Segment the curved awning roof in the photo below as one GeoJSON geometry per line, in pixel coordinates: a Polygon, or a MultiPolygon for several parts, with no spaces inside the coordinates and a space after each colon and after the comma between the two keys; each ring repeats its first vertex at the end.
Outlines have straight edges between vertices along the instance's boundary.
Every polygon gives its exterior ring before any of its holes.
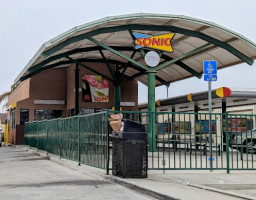
{"type": "MultiPolygon", "coordinates": [[[[252,65],[253,61],[256,57],[256,44],[239,34],[218,25],[214,23],[184,16],[156,14],[132,14],[127,15],[108,17],[79,26],[73,28],[43,44],[27,65],[21,72],[15,80],[15,83],[22,81],[42,71],[59,67],[68,67],[74,63],[84,63],[86,68],[86,63],[97,62],[104,62],[109,69],[111,63],[118,64],[117,70],[126,78],[136,78],[143,83],[147,85],[147,77],[146,72],[148,68],[144,62],[143,55],[146,51],[134,50],[134,40],[132,36],[132,32],[137,32],[149,35],[160,35],[170,33],[176,33],[171,43],[174,50],[172,53],[164,52],[161,56],[161,62],[156,74],[156,85],[167,84],[180,80],[194,76],[201,78],[203,71],[203,60],[217,60],[219,69],[227,67],[244,62],[252,65]]],[[[113,81],[116,73],[110,70],[112,75],[113,81]]]]}

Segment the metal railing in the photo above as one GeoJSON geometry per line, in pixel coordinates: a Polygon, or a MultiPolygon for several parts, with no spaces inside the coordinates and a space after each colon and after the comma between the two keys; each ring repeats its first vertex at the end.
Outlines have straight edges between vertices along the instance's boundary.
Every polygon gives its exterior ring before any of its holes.
{"type": "Polygon", "coordinates": [[[252,115],[212,113],[190,113],[168,112],[128,112],[123,111],[124,119],[129,119],[137,121],[144,124],[147,128],[148,134],[148,144],[151,150],[148,154],[148,168],[152,170],[193,170],[225,170],[229,173],[230,170],[254,170],[256,163],[256,132],[252,131],[255,126],[255,119],[256,115],[252,115]],[[155,119],[155,122],[149,122],[149,119],[155,119]],[[153,128],[156,132],[150,132],[153,128]],[[155,118],[148,116],[155,115],[155,118]],[[211,123],[211,128],[208,127],[211,123]],[[212,141],[211,146],[209,141],[212,141]]]}
{"type": "Polygon", "coordinates": [[[48,153],[58,155],[62,158],[71,160],[76,161],[80,164],[80,163],[104,169],[108,169],[108,133],[108,129],[107,112],[98,113],[80,116],[80,115],[72,117],[30,122],[25,123],[25,145],[36,148],[40,150],[46,151],[48,153]]]}
{"type": "MultiPolygon", "coordinates": [[[[144,124],[148,133],[148,143],[149,147],[148,158],[148,169],[153,170],[225,170],[229,173],[230,170],[255,170],[256,162],[256,131],[254,131],[256,115],[209,113],[150,112],[132,111],[120,111],[124,114],[124,119],[130,119],[144,124]],[[155,119],[155,122],[149,122],[149,119],[155,119]],[[154,114],[155,117],[149,116],[154,114]]],[[[26,123],[25,128],[25,144],[60,156],[60,157],[76,161],[85,164],[101,168],[106,169],[108,174],[109,169],[111,169],[111,154],[112,148],[108,123],[107,119],[111,113],[117,113],[113,111],[107,111],[99,113],[72,117],[61,119],[39,121],[26,123]]]]}

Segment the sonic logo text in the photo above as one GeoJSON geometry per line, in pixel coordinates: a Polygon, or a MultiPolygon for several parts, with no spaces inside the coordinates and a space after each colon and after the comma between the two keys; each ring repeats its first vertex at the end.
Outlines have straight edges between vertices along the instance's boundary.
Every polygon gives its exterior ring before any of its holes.
{"type": "Polygon", "coordinates": [[[135,48],[138,49],[144,47],[155,49],[156,49],[169,52],[173,52],[173,49],[171,45],[171,41],[173,38],[175,34],[174,33],[162,35],[156,36],[150,36],[138,33],[134,33],[132,34],[136,37],[135,44],[136,45],[135,48]]]}

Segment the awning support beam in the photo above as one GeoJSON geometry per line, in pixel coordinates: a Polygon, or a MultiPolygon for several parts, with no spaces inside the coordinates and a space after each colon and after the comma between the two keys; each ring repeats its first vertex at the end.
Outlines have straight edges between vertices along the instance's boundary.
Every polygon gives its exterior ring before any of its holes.
{"type": "MultiPolygon", "coordinates": [[[[88,52],[93,51],[103,50],[105,49],[99,46],[94,46],[92,47],[91,47],[75,49],[62,53],[53,56],[32,67],[29,70],[28,68],[28,72],[38,69],[51,62],[62,58],[68,56],[78,53],[88,52]]],[[[113,46],[110,47],[121,51],[133,51],[133,47],[113,46]]]]}
{"type": "MultiPolygon", "coordinates": [[[[56,67],[63,65],[65,65],[75,63],[70,60],[65,60],[67,61],[60,61],[60,62],[45,66],[46,67],[40,68],[29,73],[23,77],[21,77],[19,81],[23,81],[31,77],[32,76],[37,74],[43,71],[45,71],[53,68],[56,67]]],[[[105,61],[96,59],[91,59],[81,58],[83,59],[79,59],[75,60],[81,63],[82,62],[83,62],[102,63],[105,61]]],[[[118,62],[120,61],[109,60],[110,62],[114,64],[118,64],[123,65],[127,63],[118,62]]],[[[139,69],[134,66],[131,67],[133,67],[138,70],[139,69]]],[[[107,79],[111,81],[111,79],[109,78],[107,79]]],[[[124,75],[122,76],[126,76],[128,75],[124,75]]]]}
{"type": "MultiPolygon", "coordinates": [[[[57,63],[55,63],[51,65],[46,66],[42,68],[40,68],[31,72],[25,76],[20,78],[20,81],[23,81],[31,77],[32,76],[37,74],[43,71],[45,71],[61,65],[70,64],[74,63],[72,58],[71,60],[65,61],[61,61],[57,63]]],[[[132,76],[126,76],[129,78],[127,80],[138,77],[145,74],[145,71],[140,69],[141,68],[136,68],[136,67],[132,65],[131,67],[135,69],[141,71],[136,74],[132,76]]],[[[84,59],[81,59],[75,60],[80,63],[83,62],[105,62],[101,60],[88,59],[82,58],[84,59]]],[[[158,76],[156,76],[156,80],[157,80],[168,87],[168,85],[170,85],[171,84],[167,82],[162,79],[158,76]]],[[[118,64],[118,63],[123,65],[128,63],[121,63],[114,61],[113,62],[114,64],[118,64]]],[[[112,82],[114,82],[115,81],[105,76],[105,78],[112,82]]],[[[87,69],[91,71],[93,70],[91,68],[87,66],[88,67],[87,69]]],[[[93,71],[94,73],[101,74],[95,70],[93,71]]],[[[122,81],[120,82],[124,82],[126,81],[122,81]]],[[[124,77],[124,74],[123,75],[124,77]]],[[[104,78],[104,75],[103,76],[104,78]]]]}
{"type": "Polygon", "coordinates": [[[95,70],[90,67],[88,67],[88,66],[84,64],[79,62],[79,61],[73,59],[68,56],[65,58],[67,58],[72,61],[72,62],[81,66],[99,75],[100,75],[108,80],[112,82],[116,82],[112,79],[111,79],[105,75],[95,70]]]}
{"type": "Polygon", "coordinates": [[[155,79],[167,87],[171,86],[170,85],[170,83],[164,80],[163,79],[156,75],[155,79]]]}
{"type": "MultiPolygon", "coordinates": [[[[193,75],[200,79],[202,78],[202,74],[200,73],[199,73],[193,69],[191,68],[187,65],[180,61],[178,61],[174,63],[176,64],[193,75]]],[[[166,60],[172,60],[174,59],[164,54],[162,54],[162,58],[166,60]]]]}
{"type": "MultiPolygon", "coordinates": [[[[122,77],[128,67],[128,65],[130,62],[129,60],[125,65],[123,71],[122,71],[121,75],[122,77]]],[[[133,58],[136,53],[136,51],[133,51],[133,53],[130,58],[133,59],[133,58]]]]}
{"type": "Polygon", "coordinates": [[[200,51],[210,45],[212,44],[208,43],[206,44],[201,46],[195,49],[184,54],[183,55],[171,60],[159,65],[154,69],[156,70],[160,70],[176,62],[186,58],[186,57],[191,56],[191,55],[196,53],[200,51]]]}
{"type": "MultiPolygon", "coordinates": [[[[167,87],[171,86],[170,85],[170,83],[166,81],[159,77],[160,76],[155,75],[155,79],[161,83],[162,84],[166,86],[167,87]]],[[[136,78],[145,74],[145,72],[141,71],[143,72],[140,72],[136,74],[135,74],[129,78],[136,78]]]]}
{"type": "Polygon", "coordinates": [[[105,57],[102,51],[103,50],[99,50],[100,53],[109,71],[114,79],[116,79],[115,72],[114,72],[109,64],[109,63],[105,57]]]}
{"type": "MultiPolygon", "coordinates": [[[[102,47],[105,48],[115,54],[127,60],[127,61],[132,63],[145,70],[149,71],[153,71],[153,69],[148,68],[144,66],[130,58],[124,55],[108,46],[92,38],[88,38],[89,40],[102,47]]],[[[169,83],[165,81],[159,77],[157,77],[157,80],[160,81],[160,82],[168,87],[170,86],[170,83],[169,83]]],[[[145,54],[144,50],[141,49],[140,51],[143,57],[145,56],[145,54]]]]}
{"type": "Polygon", "coordinates": [[[145,70],[149,70],[150,69],[145,66],[126,56],[110,47],[105,44],[98,41],[93,38],[89,38],[87,39],[94,43],[104,48],[105,49],[106,49],[119,56],[128,61],[141,68],[145,70]]]}
{"type": "Polygon", "coordinates": [[[145,71],[140,71],[142,72],[139,72],[131,76],[131,78],[136,78],[145,74],[145,71]]]}
{"type": "Polygon", "coordinates": [[[140,52],[143,58],[145,57],[145,51],[143,49],[139,49],[140,52]]]}
{"type": "MultiPolygon", "coordinates": [[[[92,47],[76,49],[63,53],[53,56],[45,60],[40,63],[29,69],[28,70],[29,74],[30,73],[42,68],[45,65],[51,62],[64,57],[78,53],[85,52],[87,52],[99,50],[103,50],[105,49],[99,46],[95,46],[93,47],[92,47]]],[[[203,77],[202,76],[202,75],[191,68],[184,63],[180,61],[174,63],[176,64],[189,72],[193,75],[199,78],[203,77]]],[[[130,67],[131,67],[137,70],[139,69],[134,67],[134,65],[129,62],[125,63],[118,61],[112,60],[108,60],[109,63],[118,63],[124,67],[120,67],[120,69],[124,69],[123,70],[121,74],[123,75],[127,68],[130,67]]],[[[112,48],[116,50],[125,51],[133,51],[133,53],[131,57],[130,57],[132,60],[137,51],[132,47],[125,47],[113,46],[109,46],[112,48]]],[[[162,58],[166,59],[167,60],[174,59],[164,54],[162,54],[162,58]]],[[[94,62],[96,61],[92,59],[88,59],[88,62],[94,62]]]]}

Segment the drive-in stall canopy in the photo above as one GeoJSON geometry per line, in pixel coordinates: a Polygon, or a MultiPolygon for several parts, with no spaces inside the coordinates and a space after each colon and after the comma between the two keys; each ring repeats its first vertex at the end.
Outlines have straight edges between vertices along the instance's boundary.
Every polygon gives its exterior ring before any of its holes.
{"type": "Polygon", "coordinates": [[[218,25],[210,22],[184,16],[156,14],[134,14],[113,17],[108,17],[79,26],[75,27],[45,43],[41,47],[31,60],[18,76],[15,81],[23,80],[41,71],[56,67],[68,67],[75,60],[79,60],[83,62],[93,61],[98,62],[105,62],[105,58],[110,63],[115,63],[119,64],[118,71],[129,77],[135,77],[141,82],[147,85],[147,73],[146,75],[147,68],[140,50],[134,50],[134,39],[131,32],[139,32],[148,35],[161,35],[169,33],[176,33],[171,43],[174,50],[172,53],[164,52],[161,56],[161,62],[168,61],[173,61],[164,67],[157,70],[156,77],[156,86],[166,84],[193,76],[201,77],[203,71],[202,60],[217,60],[219,69],[240,63],[245,62],[251,65],[256,57],[256,45],[245,37],[218,25]]]}
{"type": "MultiPolygon", "coordinates": [[[[256,105],[256,90],[251,88],[252,89],[246,88],[235,88],[221,87],[216,89],[212,89],[211,94],[212,92],[212,109],[221,109],[224,114],[228,108],[233,108],[238,107],[239,113],[243,112],[244,114],[243,106],[247,106],[256,105]]],[[[202,91],[195,93],[191,93],[179,96],[156,100],[156,106],[158,111],[185,112],[191,112],[208,111],[208,91],[202,91]]],[[[139,110],[143,111],[147,110],[147,103],[141,103],[139,106],[139,110]]]]}
{"type": "MultiPolygon", "coordinates": [[[[238,64],[243,62],[252,65],[256,56],[256,45],[245,37],[232,31],[211,22],[184,16],[157,14],[145,14],[136,14],[108,17],[79,26],[75,27],[43,44],[38,51],[18,76],[15,81],[16,84],[40,72],[54,68],[64,67],[68,67],[73,64],[83,67],[106,78],[114,84],[115,88],[115,109],[120,110],[120,84],[125,81],[134,78],[147,85],[148,85],[148,110],[154,112],[155,110],[155,86],[164,85],[169,86],[170,83],[180,80],[195,76],[198,78],[202,77],[204,60],[216,60],[218,69],[220,69],[238,64]],[[145,54],[148,52],[149,48],[135,48],[135,37],[134,33],[138,33],[151,37],[173,33],[175,34],[171,41],[173,52],[154,50],[159,54],[160,62],[156,67],[148,67],[144,61],[145,54]],[[97,63],[101,62],[106,64],[111,76],[105,76],[86,64],[96,62],[97,63]],[[111,66],[115,64],[115,69],[111,66]]],[[[76,80],[76,91],[78,92],[78,85],[76,80]]],[[[154,129],[148,132],[153,132],[154,129]]]]}

